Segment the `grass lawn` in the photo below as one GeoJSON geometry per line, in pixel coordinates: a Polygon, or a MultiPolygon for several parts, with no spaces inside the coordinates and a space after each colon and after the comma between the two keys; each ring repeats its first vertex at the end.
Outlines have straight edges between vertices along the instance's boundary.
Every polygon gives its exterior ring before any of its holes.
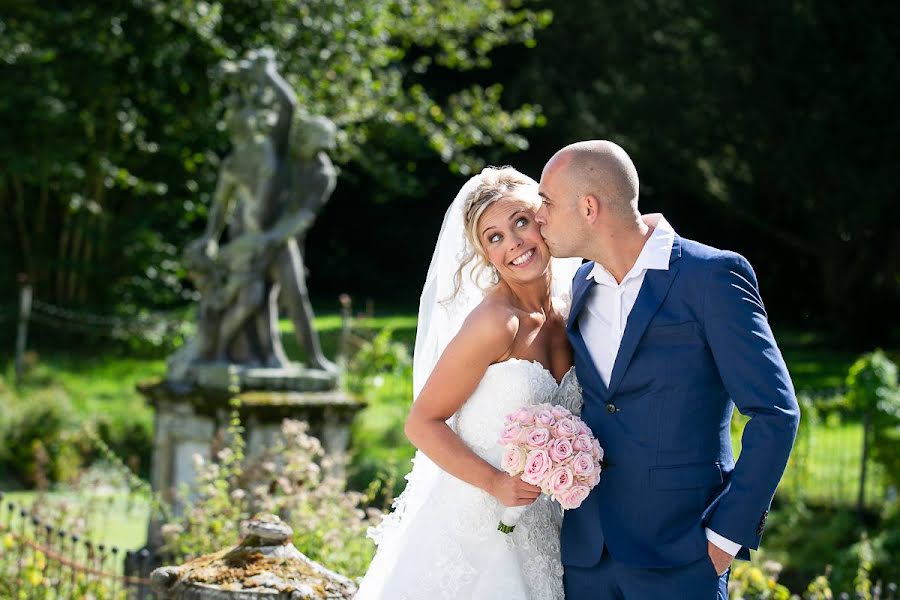
{"type": "Polygon", "coordinates": [[[120,353],[86,354],[76,351],[58,351],[51,353],[30,353],[31,365],[19,390],[12,388],[13,374],[12,360],[8,361],[0,382],[0,405],[14,406],[40,394],[53,394],[70,405],[77,421],[87,420],[98,415],[104,415],[109,418],[136,421],[149,428],[152,424],[152,413],[135,387],[138,382],[163,375],[165,371],[165,360],[131,358],[120,353]]]}
{"type": "MultiPolygon", "coordinates": [[[[86,353],[77,348],[55,350],[51,352],[30,352],[28,358],[29,366],[22,387],[17,391],[12,385],[14,378],[13,362],[9,355],[0,355],[0,360],[5,366],[0,372],[0,406],[11,406],[27,401],[34,394],[52,391],[61,393],[71,405],[78,420],[87,420],[97,415],[122,416],[152,422],[152,413],[135,386],[139,382],[163,376],[165,372],[165,359],[129,358],[127,351],[119,350],[100,353],[86,353]]],[[[398,339],[413,341],[415,334],[415,316],[402,315],[358,319],[353,323],[356,329],[374,331],[389,327],[395,330],[398,339]]],[[[320,332],[324,350],[327,356],[335,356],[341,329],[341,320],[338,314],[327,314],[316,318],[315,325],[320,332]]],[[[302,360],[302,354],[293,335],[293,327],[289,320],[281,320],[280,325],[283,343],[289,356],[302,360]]]]}

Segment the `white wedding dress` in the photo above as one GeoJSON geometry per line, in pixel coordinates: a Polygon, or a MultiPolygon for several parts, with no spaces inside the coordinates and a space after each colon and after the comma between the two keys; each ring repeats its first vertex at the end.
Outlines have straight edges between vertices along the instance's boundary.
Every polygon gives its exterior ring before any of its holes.
{"type": "MultiPolygon", "coordinates": [[[[368,532],[379,547],[356,596],[356,600],[564,600],[559,535],[562,520],[559,506],[544,496],[525,509],[513,532],[508,535],[497,530],[504,507],[491,495],[446,473],[419,450],[407,479],[407,486],[381,524],[368,532]]],[[[464,184],[445,215],[420,299],[413,364],[413,398],[417,398],[446,347],[461,328],[466,317],[482,300],[493,283],[484,277],[489,271],[476,269],[477,261],[461,261],[473,252],[465,234],[465,202],[475,192],[490,167],[464,184]]],[[[489,366],[478,386],[447,423],[474,452],[499,469],[503,450],[497,442],[508,414],[524,406],[549,402],[580,410],[581,392],[572,368],[558,385],[551,373],[538,362],[512,358],[489,366]]],[[[577,257],[551,260],[551,297],[563,316],[568,312],[570,283],[581,262],[577,257]]]]}
{"type": "MultiPolygon", "coordinates": [[[[514,531],[507,535],[496,529],[504,506],[488,493],[441,471],[420,509],[409,515],[393,537],[383,540],[356,597],[401,600],[560,600],[564,598],[559,536],[562,514],[559,505],[543,495],[525,510],[514,531]]],[[[559,385],[549,371],[539,363],[520,359],[511,359],[490,366],[475,391],[458,411],[451,425],[463,441],[482,458],[499,469],[502,450],[498,438],[508,414],[525,405],[551,402],[578,409],[581,397],[574,369],[570,370],[559,385]]],[[[402,516],[402,506],[388,519],[402,516]]]]}

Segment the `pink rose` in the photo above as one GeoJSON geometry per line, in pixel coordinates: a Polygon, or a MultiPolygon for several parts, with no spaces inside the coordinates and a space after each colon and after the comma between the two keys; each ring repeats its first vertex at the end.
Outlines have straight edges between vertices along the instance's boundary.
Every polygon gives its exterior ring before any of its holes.
{"type": "Polygon", "coordinates": [[[529,409],[525,408],[521,408],[513,413],[512,419],[516,422],[523,426],[530,425],[534,423],[534,417],[532,413],[529,409]]]}
{"type": "Polygon", "coordinates": [[[553,441],[549,447],[549,452],[550,458],[552,458],[554,462],[561,463],[571,456],[574,452],[572,444],[567,438],[560,438],[553,441]]]}
{"type": "Polygon", "coordinates": [[[555,418],[552,413],[550,409],[542,409],[535,414],[535,422],[540,425],[549,426],[555,423],[555,418]]]}
{"type": "Polygon", "coordinates": [[[549,429],[541,427],[536,427],[528,432],[524,442],[531,448],[541,448],[546,447],[551,438],[549,429]]]}
{"type": "Polygon", "coordinates": [[[589,436],[585,435],[578,435],[573,442],[573,448],[578,452],[585,452],[590,453],[592,450],[592,440],[589,436]]]}
{"type": "Polygon", "coordinates": [[[579,507],[589,494],[591,490],[587,487],[582,485],[574,485],[557,499],[560,505],[564,509],[573,509],[579,507]]]}
{"type": "Polygon", "coordinates": [[[599,462],[603,461],[604,454],[604,450],[599,444],[598,440],[596,438],[592,440],[592,455],[595,460],[599,462]]]}
{"type": "Polygon", "coordinates": [[[578,419],[577,422],[579,430],[579,434],[582,435],[593,436],[593,432],[582,420],[578,419]]]}
{"type": "Polygon", "coordinates": [[[599,483],[601,475],[601,468],[596,467],[591,475],[587,476],[580,476],[576,475],[575,478],[576,484],[584,485],[589,488],[593,488],[599,483]]]}
{"type": "Polygon", "coordinates": [[[596,468],[594,460],[590,454],[583,452],[579,452],[575,457],[572,463],[572,468],[575,476],[588,477],[592,476],[596,468]]]}
{"type": "Polygon", "coordinates": [[[501,468],[510,475],[516,475],[522,472],[525,464],[526,454],[521,448],[513,446],[506,448],[502,456],[501,468]]]}
{"type": "Polygon", "coordinates": [[[542,449],[530,450],[526,458],[524,469],[521,479],[527,483],[534,485],[539,485],[551,466],[550,458],[546,450],[542,449]]]}
{"type": "Polygon", "coordinates": [[[518,439],[522,429],[521,425],[515,422],[513,422],[504,426],[498,443],[503,446],[507,446],[515,443],[518,439]]]}
{"type": "Polygon", "coordinates": [[[530,425],[522,427],[518,436],[516,440],[516,444],[520,445],[525,445],[527,440],[528,434],[535,429],[535,425],[530,425]]]}
{"type": "Polygon", "coordinates": [[[548,492],[555,497],[557,497],[571,488],[574,483],[574,478],[573,471],[567,467],[558,467],[550,472],[547,484],[548,492]]]}
{"type": "Polygon", "coordinates": [[[563,418],[558,421],[555,426],[555,433],[557,437],[562,437],[573,438],[578,435],[579,431],[577,424],[571,418],[563,418]]]}
{"type": "Polygon", "coordinates": [[[559,405],[554,405],[550,410],[552,415],[557,419],[568,418],[572,416],[569,410],[564,407],[559,405]]]}

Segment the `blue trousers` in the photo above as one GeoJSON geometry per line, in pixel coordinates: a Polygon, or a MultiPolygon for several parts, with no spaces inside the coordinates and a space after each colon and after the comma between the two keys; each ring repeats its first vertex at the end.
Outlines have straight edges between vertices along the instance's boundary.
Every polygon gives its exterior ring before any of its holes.
{"type": "Polygon", "coordinates": [[[716,572],[711,560],[706,556],[697,561],[679,567],[663,568],[642,568],[629,566],[616,561],[605,551],[598,565],[588,568],[569,566],[564,567],[565,600],[728,600],[727,586],[730,569],[720,576],[716,572]]]}

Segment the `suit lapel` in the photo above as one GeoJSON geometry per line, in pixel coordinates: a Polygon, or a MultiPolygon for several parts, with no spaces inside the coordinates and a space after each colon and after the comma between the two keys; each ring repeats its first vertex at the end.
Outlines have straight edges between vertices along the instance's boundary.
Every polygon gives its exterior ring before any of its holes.
{"type": "Polygon", "coordinates": [[[577,322],[577,318],[585,303],[591,289],[597,284],[593,278],[585,279],[581,275],[576,275],[577,279],[573,282],[573,299],[568,316],[567,327],[570,332],[575,330],[575,325],[577,322]]]}
{"type": "Polygon", "coordinates": [[[650,322],[659,309],[666,296],[671,285],[678,273],[678,266],[676,262],[681,256],[680,239],[676,234],[674,241],[668,270],[647,270],[641,289],[627,320],[625,329],[610,378],[608,389],[610,395],[615,393],[629,365],[639,343],[650,322]]]}

